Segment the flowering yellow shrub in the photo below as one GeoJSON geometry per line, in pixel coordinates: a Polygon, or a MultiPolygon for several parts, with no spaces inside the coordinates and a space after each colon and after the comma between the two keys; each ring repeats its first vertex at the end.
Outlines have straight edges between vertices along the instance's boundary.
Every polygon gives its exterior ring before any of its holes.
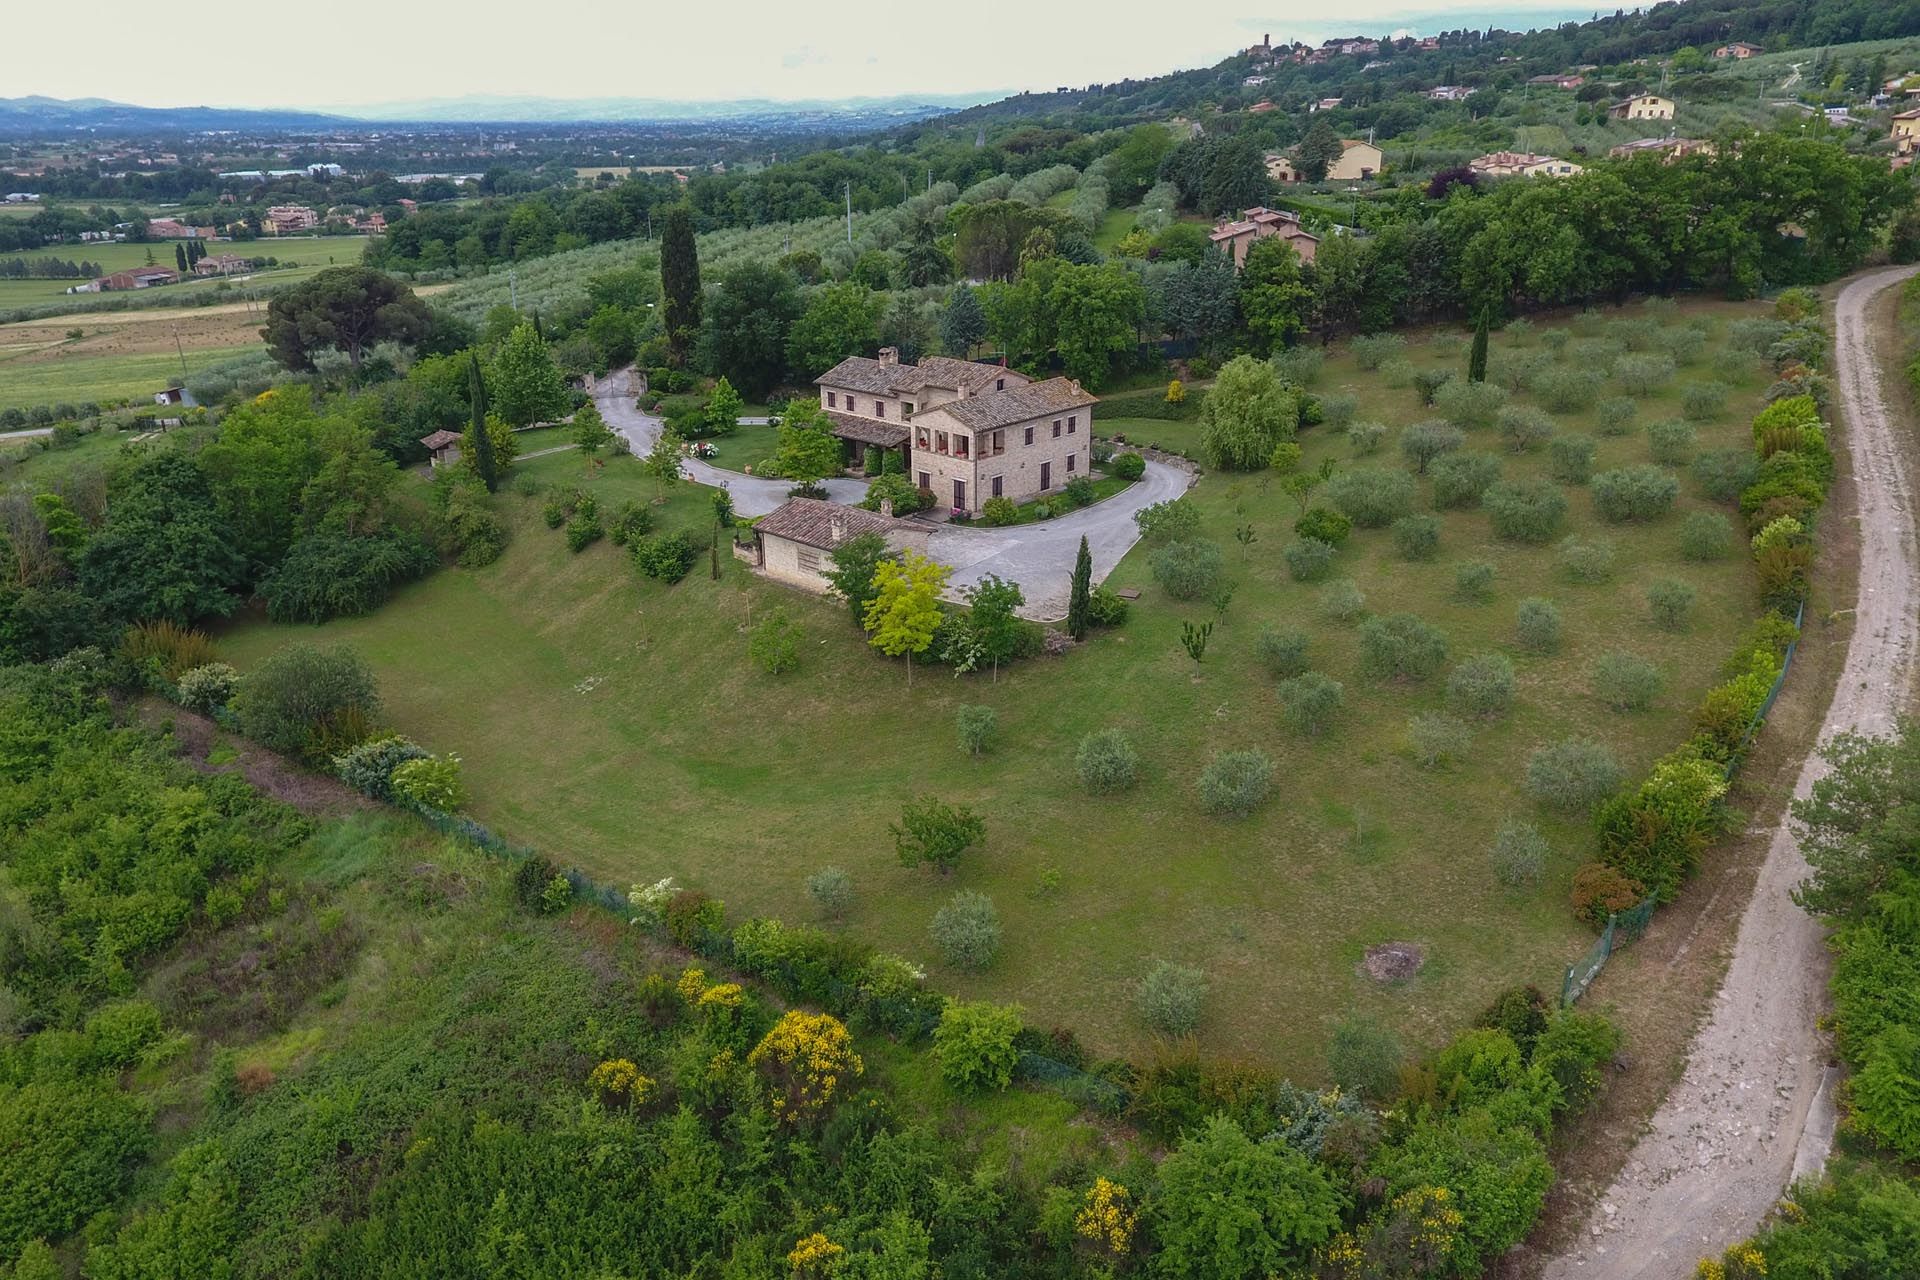
{"type": "Polygon", "coordinates": [[[1075,1220],[1076,1234],[1092,1243],[1101,1254],[1116,1261],[1127,1256],[1137,1219],[1130,1205],[1130,1194],[1125,1186],[1098,1176],[1075,1220]]]}
{"type": "Polygon", "coordinates": [[[609,1099],[625,1099],[630,1106],[641,1106],[650,1095],[654,1086],[652,1079],[640,1073],[635,1063],[627,1059],[610,1059],[599,1063],[589,1075],[588,1084],[609,1099]]]}
{"type": "Polygon", "coordinates": [[[845,1253],[845,1249],[820,1232],[799,1239],[787,1258],[796,1280],[810,1280],[830,1274],[832,1267],[845,1253]]]}
{"type": "Polygon", "coordinates": [[[784,1014],[750,1054],[747,1062],[765,1075],[776,1092],[772,1105],[777,1118],[794,1124],[821,1114],[834,1099],[844,1083],[864,1073],[864,1063],[852,1048],[852,1039],[845,1025],[831,1015],[792,1010],[784,1014]]]}
{"type": "Polygon", "coordinates": [[[1768,1273],[1765,1255],[1752,1242],[1743,1242],[1727,1248],[1719,1260],[1703,1259],[1696,1266],[1695,1280],[1764,1280],[1768,1273]]]}
{"type": "Polygon", "coordinates": [[[1182,403],[1185,398],[1185,389],[1179,378],[1169,381],[1165,396],[1165,403],[1182,403]]]}
{"type": "Polygon", "coordinates": [[[1465,1221],[1448,1187],[1420,1186],[1399,1195],[1362,1227],[1357,1235],[1341,1231],[1318,1254],[1325,1276],[1350,1280],[1382,1274],[1437,1274],[1448,1259],[1465,1221]]]}
{"type": "Polygon", "coordinates": [[[690,1006],[698,1003],[707,990],[704,971],[693,966],[682,971],[676,985],[676,990],[684,1002],[690,1006]]]}
{"type": "Polygon", "coordinates": [[[704,1009],[735,1010],[740,1009],[743,999],[743,988],[737,983],[720,983],[708,988],[697,997],[697,1004],[704,1009]]]}

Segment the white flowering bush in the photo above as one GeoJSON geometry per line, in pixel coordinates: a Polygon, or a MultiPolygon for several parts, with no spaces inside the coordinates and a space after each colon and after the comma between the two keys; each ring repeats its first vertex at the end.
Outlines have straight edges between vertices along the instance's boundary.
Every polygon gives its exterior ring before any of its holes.
{"type": "Polygon", "coordinates": [[[664,920],[664,914],[667,903],[681,891],[673,877],[668,876],[650,885],[636,884],[631,887],[628,894],[628,902],[637,914],[631,923],[658,923],[664,920]]]}

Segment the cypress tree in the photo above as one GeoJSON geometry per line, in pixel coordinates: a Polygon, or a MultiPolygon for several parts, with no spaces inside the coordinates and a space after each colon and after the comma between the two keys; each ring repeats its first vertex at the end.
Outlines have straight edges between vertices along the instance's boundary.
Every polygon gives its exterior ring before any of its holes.
{"type": "Polygon", "coordinates": [[[1483,308],[1476,322],[1470,356],[1467,376],[1470,382],[1485,382],[1487,374],[1489,337],[1489,316],[1487,310],[1483,308]]]}
{"type": "Polygon", "coordinates": [[[683,202],[667,210],[661,237],[661,278],[664,301],[664,320],[669,346],[669,361],[675,367],[683,366],[701,323],[701,292],[699,260],[691,212],[683,202]]]}
{"type": "Polygon", "coordinates": [[[483,374],[476,354],[470,357],[470,386],[471,421],[469,432],[472,453],[471,462],[474,472],[490,493],[496,491],[498,479],[497,465],[487,424],[487,403],[483,374]]]}
{"type": "Polygon", "coordinates": [[[187,258],[187,252],[184,244],[176,242],[175,249],[177,269],[183,274],[189,270],[189,264],[187,258]]]}
{"type": "Polygon", "coordinates": [[[1069,608],[1066,621],[1069,634],[1076,641],[1084,639],[1091,622],[1090,598],[1092,566],[1089,544],[1084,534],[1081,539],[1072,578],[1069,608]]]}

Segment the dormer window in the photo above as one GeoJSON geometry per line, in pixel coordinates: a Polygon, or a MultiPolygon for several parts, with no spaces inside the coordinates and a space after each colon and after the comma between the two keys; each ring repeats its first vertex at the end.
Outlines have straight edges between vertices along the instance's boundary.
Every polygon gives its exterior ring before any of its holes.
{"type": "Polygon", "coordinates": [[[915,409],[913,402],[903,402],[902,403],[903,418],[910,419],[915,409]]]}
{"type": "Polygon", "coordinates": [[[837,408],[837,397],[836,393],[830,391],[826,393],[827,404],[829,408],[837,408]]]}
{"type": "Polygon", "coordinates": [[[1002,391],[1005,389],[1005,378],[998,378],[996,381],[996,391],[1002,391]]]}
{"type": "Polygon", "coordinates": [[[884,419],[886,406],[885,401],[875,400],[875,417],[884,419]]]}

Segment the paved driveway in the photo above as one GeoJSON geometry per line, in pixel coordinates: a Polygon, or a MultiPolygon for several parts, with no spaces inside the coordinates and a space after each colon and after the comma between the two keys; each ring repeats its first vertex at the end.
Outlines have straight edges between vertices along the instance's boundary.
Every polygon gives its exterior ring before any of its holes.
{"type": "MultiPolygon", "coordinates": [[[[933,526],[928,554],[953,569],[947,596],[959,601],[965,588],[991,574],[1020,584],[1028,602],[1020,612],[1031,619],[1051,621],[1065,617],[1073,569],[1082,535],[1089,541],[1095,584],[1103,580],[1140,538],[1133,515],[1150,504],[1179,497],[1194,482],[1191,472],[1164,463],[1149,462],[1143,479],[1113,498],[1054,520],[1008,528],[933,526]]],[[[640,383],[633,369],[622,369],[601,380],[594,394],[604,419],[642,457],[651,450],[664,426],[663,420],[636,408],[640,383]]],[[[686,459],[681,472],[698,483],[728,489],[738,514],[759,517],[785,503],[791,482],[723,470],[701,460],[686,459]]],[[[830,499],[855,504],[866,494],[865,480],[837,478],[825,482],[830,499]]]]}

